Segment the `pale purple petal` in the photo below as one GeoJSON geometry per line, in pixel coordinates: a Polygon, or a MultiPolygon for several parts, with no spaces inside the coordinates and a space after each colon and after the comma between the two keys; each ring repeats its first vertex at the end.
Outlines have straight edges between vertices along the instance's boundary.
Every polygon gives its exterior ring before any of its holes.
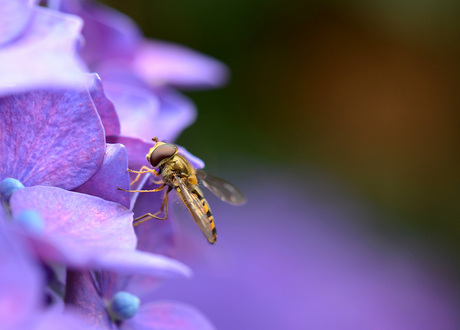
{"type": "Polygon", "coordinates": [[[100,117],[105,130],[105,135],[116,135],[120,134],[120,123],[116,112],[113,103],[106,97],[102,83],[100,77],[96,74],[90,74],[89,77],[89,89],[91,97],[94,103],[100,117]]]}
{"type": "Polygon", "coordinates": [[[12,40],[18,36],[25,28],[30,18],[31,14],[31,9],[28,4],[28,0],[5,0],[0,1],[0,12],[2,16],[0,23],[0,47],[4,44],[12,40]]]}
{"type": "Polygon", "coordinates": [[[128,167],[128,155],[125,147],[120,144],[107,144],[103,162],[101,166],[95,174],[87,181],[83,185],[73,190],[75,191],[99,197],[106,200],[115,202],[129,208],[130,198],[129,193],[117,189],[117,188],[128,189],[130,184],[129,175],[126,170],[128,167]]]}
{"type": "Polygon", "coordinates": [[[94,268],[102,268],[119,272],[128,273],[134,272],[154,276],[165,276],[190,275],[190,270],[183,264],[168,258],[154,255],[135,250],[136,240],[132,223],[132,213],[127,209],[119,204],[107,201],[96,197],[51,187],[36,186],[23,189],[14,193],[10,201],[10,205],[13,215],[23,210],[32,209],[38,212],[43,218],[45,223],[44,233],[40,236],[30,234],[30,238],[41,258],[79,267],[94,268]]]}
{"type": "MultiPolygon", "coordinates": [[[[181,132],[195,121],[197,115],[195,105],[185,96],[169,88],[163,88],[159,89],[156,89],[155,92],[160,102],[160,110],[158,115],[152,124],[151,132],[152,132],[163,141],[172,142],[178,137],[181,132]]],[[[144,139],[148,139],[150,137],[144,136],[137,136],[144,139]]]]}
{"type": "Polygon", "coordinates": [[[174,302],[164,302],[142,304],[138,312],[132,319],[124,321],[119,329],[126,330],[130,329],[135,330],[154,329],[173,330],[177,329],[186,330],[210,330],[214,328],[210,321],[200,312],[195,308],[185,304],[174,302]]]}
{"type": "Polygon", "coordinates": [[[0,223],[0,318],[2,328],[20,328],[29,317],[38,309],[40,300],[40,290],[43,285],[43,277],[36,263],[32,259],[30,254],[25,248],[24,242],[10,233],[6,228],[4,223],[0,223]]]}
{"type": "Polygon", "coordinates": [[[68,270],[66,278],[67,285],[66,287],[65,300],[66,304],[70,305],[84,315],[89,324],[100,329],[115,329],[115,328],[106,309],[104,302],[101,298],[100,291],[96,286],[93,277],[89,271],[84,271],[68,270]]]}
{"type": "Polygon", "coordinates": [[[76,45],[79,40],[82,20],[76,16],[68,15],[35,6],[32,10],[32,17],[26,29],[19,38],[0,48],[0,94],[4,94],[31,89],[53,87],[77,87],[83,82],[81,72],[84,68],[75,56],[76,45]]]}
{"type": "Polygon", "coordinates": [[[103,253],[96,256],[94,264],[99,266],[104,269],[109,269],[127,274],[140,274],[149,276],[166,277],[189,277],[192,275],[192,271],[182,263],[170,258],[136,250],[132,251],[126,250],[108,250],[103,253]]]}
{"type": "Polygon", "coordinates": [[[152,86],[156,86],[171,85],[179,87],[192,88],[204,88],[219,87],[227,82],[229,73],[227,68],[222,62],[183,46],[163,41],[145,41],[139,49],[133,62],[133,67],[134,71],[152,86]]]}
{"type": "Polygon", "coordinates": [[[120,68],[113,68],[110,66],[105,66],[101,69],[100,74],[104,81],[104,86],[107,96],[113,101],[119,118],[121,123],[121,135],[142,139],[146,141],[150,140],[153,136],[157,136],[162,140],[170,142],[174,141],[181,132],[195,121],[196,117],[196,109],[194,104],[186,97],[170,88],[165,87],[152,89],[146,85],[132,74],[120,68]]]}
{"type": "Polygon", "coordinates": [[[155,127],[156,119],[160,111],[160,102],[158,98],[153,92],[148,89],[130,84],[117,82],[104,78],[104,84],[107,95],[113,101],[119,118],[121,123],[121,135],[139,138],[147,140],[152,138],[155,133],[155,127]]]}
{"type": "Polygon", "coordinates": [[[95,2],[87,1],[64,0],[62,6],[64,11],[80,16],[84,21],[84,26],[82,32],[85,39],[85,45],[81,50],[81,54],[85,61],[91,66],[96,63],[104,60],[108,58],[131,58],[141,38],[141,33],[135,23],[127,16],[111,8],[95,2]]]}
{"type": "Polygon", "coordinates": [[[72,189],[79,186],[90,178],[94,174],[101,164],[105,149],[104,133],[100,119],[87,92],[57,91],[46,91],[40,90],[0,97],[0,155],[0,180],[9,177],[19,179],[25,186],[38,185],[50,185],[68,189],[72,189]]]}

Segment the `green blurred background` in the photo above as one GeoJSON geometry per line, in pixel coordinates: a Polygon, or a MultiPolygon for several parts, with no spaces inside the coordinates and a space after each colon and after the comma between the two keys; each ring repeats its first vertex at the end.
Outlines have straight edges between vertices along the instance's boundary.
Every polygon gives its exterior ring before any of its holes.
{"type": "Polygon", "coordinates": [[[296,1],[292,0],[235,0],[231,1],[191,0],[160,1],[134,0],[129,1],[106,0],[105,3],[127,14],[140,25],[146,36],[180,43],[221,60],[229,66],[232,76],[228,86],[218,90],[186,92],[197,105],[199,113],[197,122],[183,133],[177,142],[206,161],[210,173],[240,172],[243,178],[256,175],[258,167],[272,170],[273,189],[277,188],[277,176],[285,171],[300,178],[319,172],[326,173],[342,184],[349,192],[368,202],[385,220],[375,219],[374,227],[384,236],[423,241],[428,250],[433,247],[456,258],[459,247],[460,215],[459,131],[460,2],[455,0],[296,1]]]}

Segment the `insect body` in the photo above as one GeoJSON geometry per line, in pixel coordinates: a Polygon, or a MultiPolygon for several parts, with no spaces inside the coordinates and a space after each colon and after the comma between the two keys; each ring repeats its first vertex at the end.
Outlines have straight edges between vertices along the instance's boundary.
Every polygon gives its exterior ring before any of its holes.
{"type": "Polygon", "coordinates": [[[198,185],[199,181],[224,201],[234,204],[241,204],[245,202],[245,197],[236,187],[222,179],[212,176],[203,171],[194,169],[189,161],[182,155],[178,154],[177,146],[159,141],[157,138],[152,138],[155,144],[149,151],[146,157],[151,166],[159,168],[158,173],[155,169],[144,166],[138,171],[127,170],[138,174],[131,184],[137,181],[142,173],[150,173],[161,177],[162,181],[156,183],[161,183],[160,187],[152,190],[124,190],[134,192],[156,192],[166,188],[166,190],[160,210],[154,214],[148,213],[133,220],[135,226],[152,218],[161,219],[167,219],[168,206],[168,195],[170,191],[174,189],[188,209],[196,222],[210,243],[215,243],[217,235],[212,212],[198,185]],[[157,216],[164,210],[164,217],[157,216]]]}

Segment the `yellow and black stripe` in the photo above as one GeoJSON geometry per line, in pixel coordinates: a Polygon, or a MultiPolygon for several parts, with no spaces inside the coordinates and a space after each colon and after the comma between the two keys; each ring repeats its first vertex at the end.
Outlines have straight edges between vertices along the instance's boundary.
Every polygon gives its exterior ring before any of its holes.
{"type": "Polygon", "coordinates": [[[217,233],[212,212],[206,200],[200,191],[199,191],[195,189],[194,190],[190,192],[195,195],[199,200],[203,206],[205,212],[208,220],[208,222],[212,229],[211,228],[212,236],[215,243],[216,240],[217,233]]]}

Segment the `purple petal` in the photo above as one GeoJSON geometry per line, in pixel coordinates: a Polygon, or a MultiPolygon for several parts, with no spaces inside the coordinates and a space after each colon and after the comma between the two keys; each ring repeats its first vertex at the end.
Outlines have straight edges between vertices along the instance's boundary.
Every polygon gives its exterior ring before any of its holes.
{"type": "MultiPolygon", "coordinates": [[[[175,236],[177,228],[174,221],[171,206],[168,213],[168,219],[164,220],[152,219],[143,223],[135,228],[136,235],[138,240],[137,249],[144,251],[169,256],[173,256],[175,245],[175,236]]],[[[135,217],[141,216],[149,212],[154,213],[159,212],[165,192],[161,191],[162,192],[140,193],[134,209],[135,217]]],[[[147,189],[153,189],[156,185],[149,182],[142,188],[147,189]]],[[[169,202],[172,207],[172,196],[171,197],[169,202]]],[[[170,194],[174,194],[172,191],[170,194]]]]}
{"type": "Polygon", "coordinates": [[[42,217],[45,222],[44,235],[69,239],[69,244],[81,244],[81,248],[88,247],[95,249],[107,247],[122,249],[130,249],[135,247],[136,241],[132,224],[132,213],[121,205],[92,196],[68,191],[53,187],[35,186],[16,191],[9,202],[13,216],[23,210],[30,209],[36,210],[42,217]]]}
{"type": "Polygon", "coordinates": [[[0,21],[0,46],[10,41],[15,38],[23,31],[27,24],[30,18],[31,14],[31,9],[29,5],[27,0],[18,0],[14,1],[0,1],[0,13],[2,13],[2,18],[0,21]]]}
{"type": "Polygon", "coordinates": [[[105,149],[104,133],[99,117],[87,92],[55,91],[33,91],[0,98],[0,154],[5,156],[0,158],[0,179],[11,177],[18,179],[26,186],[37,185],[51,185],[67,189],[72,189],[79,186],[90,178],[94,174],[101,164],[105,149]]]}
{"type": "Polygon", "coordinates": [[[106,97],[102,84],[101,80],[97,74],[90,74],[90,85],[89,90],[93,101],[100,117],[105,130],[105,135],[116,135],[120,134],[120,123],[116,112],[112,102],[106,97]]]}
{"type": "Polygon", "coordinates": [[[208,88],[221,86],[227,82],[229,73],[227,68],[223,63],[212,58],[180,45],[161,41],[145,41],[138,50],[133,65],[134,71],[152,86],[170,85],[189,88],[208,88]]]}
{"type": "Polygon", "coordinates": [[[85,44],[81,51],[82,56],[90,65],[108,58],[128,58],[132,57],[141,37],[141,34],[136,24],[127,16],[109,7],[94,2],[67,0],[63,2],[63,10],[70,13],[80,16],[84,21],[83,34],[85,38],[85,44]]]}
{"type": "Polygon", "coordinates": [[[43,276],[30,254],[25,249],[25,245],[19,237],[16,237],[7,231],[3,222],[0,225],[0,316],[2,328],[17,328],[31,316],[39,306],[41,295],[40,290],[43,285],[43,276]]]}
{"type": "Polygon", "coordinates": [[[124,136],[107,136],[107,143],[119,143],[124,145],[128,153],[128,165],[130,169],[137,170],[143,166],[148,164],[146,157],[149,150],[154,144],[150,142],[145,142],[137,138],[133,138],[124,136]]]}
{"type": "Polygon", "coordinates": [[[98,170],[89,180],[79,187],[74,190],[75,191],[99,197],[106,200],[115,202],[129,208],[130,198],[129,193],[117,189],[118,187],[126,190],[129,189],[130,180],[129,179],[129,174],[126,170],[128,167],[128,155],[125,147],[120,144],[107,144],[107,147],[101,167],[98,170]]]}
{"type": "MultiPolygon", "coordinates": [[[[172,210],[170,209],[167,220],[162,220],[152,219],[135,227],[135,230],[138,241],[137,247],[139,250],[171,257],[173,257],[176,246],[177,227],[172,210]]],[[[142,297],[148,295],[157,288],[159,284],[163,282],[162,278],[140,275],[133,275],[129,276],[119,276],[117,290],[121,290],[128,291],[142,297]]],[[[161,204],[164,195],[164,191],[157,193],[140,193],[137,200],[135,208],[135,216],[141,216],[148,212],[154,213],[160,210],[161,204]]],[[[148,183],[143,187],[146,189],[153,189],[153,184],[148,183]]]]}
{"type": "Polygon", "coordinates": [[[65,303],[72,306],[82,314],[90,324],[99,329],[113,329],[112,323],[104,302],[99,291],[96,287],[94,282],[93,277],[89,271],[83,271],[67,270],[66,283],[65,303]]]}
{"type": "Polygon", "coordinates": [[[141,305],[141,306],[138,312],[132,319],[124,321],[119,329],[127,330],[130,329],[136,330],[149,329],[164,329],[201,330],[207,330],[214,329],[213,325],[210,322],[203,314],[196,309],[186,304],[169,302],[157,302],[141,305]]]}
{"type": "MultiPolygon", "coordinates": [[[[127,147],[128,153],[128,160],[129,158],[128,167],[134,170],[139,170],[143,166],[148,164],[146,157],[145,157],[148,151],[153,145],[152,143],[148,143],[138,139],[126,137],[116,136],[107,137],[108,142],[115,143],[121,143],[127,147]]],[[[140,190],[149,179],[150,175],[145,173],[135,185],[130,188],[133,190],[140,190]]],[[[136,201],[139,193],[131,193],[130,204],[130,210],[134,207],[136,201]]],[[[135,180],[136,174],[133,173],[130,173],[131,180],[135,180]]]]}
{"type": "Polygon", "coordinates": [[[79,33],[82,23],[80,18],[35,6],[32,10],[32,17],[26,29],[18,39],[0,48],[0,94],[4,94],[31,89],[51,87],[69,88],[79,86],[82,82],[82,76],[81,72],[84,68],[75,56],[75,49],[80,37],[79,33]]]}
{"type": "Polygon", "coordinates": [[[90,323],[88,317],[85,317],[72,309],[66,308],[65,312],[60,312],[55,310],[47,311],[44,313],[39,314],[39,316],[33,320],[28,329],[41,330],[57,329],[76,330],[87,329],[91,330],[100,329],[116,329],[114,326],[103,328],[100,323],[96,326],[90,323]]]}
{"type": "Polygon", "coordinates": [[[45,224],[43,236],[29,236],[36,250],[43,259],[50,260],[78,267],[101,268],[126,273],[138,273],[155,276],[165,276],[190,275],[190,269],[183,264],[168,258],[154,255],[135,250],[136,240],[132,224],[132,213],[127,209],[119,204],[107,201],[96,197],[51,187],[34,186],[15,192],[10,201],[11,209],[13,216],[23,210],[32,209],[36,211],[43,217],[45,224]]]}

